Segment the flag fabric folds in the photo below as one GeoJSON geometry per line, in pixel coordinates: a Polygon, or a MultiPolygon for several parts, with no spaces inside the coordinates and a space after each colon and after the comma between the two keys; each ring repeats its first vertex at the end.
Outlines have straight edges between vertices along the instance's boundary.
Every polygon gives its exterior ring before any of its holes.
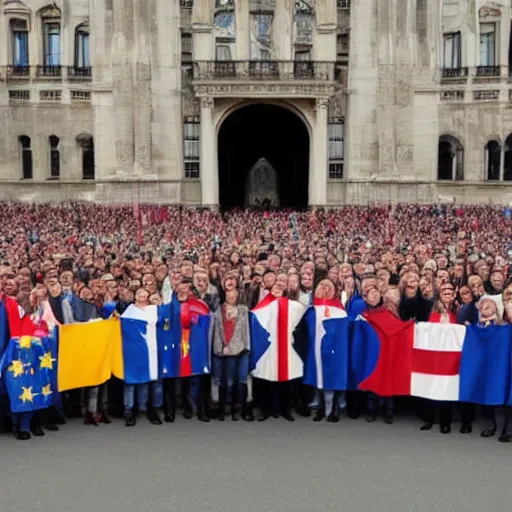
{"type": "Polygon", "coordinates": [[[308,353],[304,373],[304,382],[319,389],[334,390],[347,390],[349,385],[349,333],[350,321],[340,301],[336,299],[314,299],[313,304],[307,311],[305,316],[308,332],[308,353]]]}
{"type": "Polygon", "coordinates": [[[63,325],[59,327],[58,354],[58,382],[59,392],[84,387],[97,386],[107,381],[113,372],[116,376],[123,372],[123,366],[121,344],[121,331],[119,319],[114,318],[109,320],[98,320],[89,322],[63,325]]]}
{"type": "Polygon", "coordinates": [[[384,308],[373,311],[365,312],[364,317],[375,331],[380,342],[379,356],[374,371],[358,386],[362,390],[371,391],[381,396],[410,395],[411,391],[412,358],[414,335],[414,325],[413,321],[405,322],[384,308]]]}
{"type": "Polygon", "coordinates": [[[491,326],[483,328],[478,326],[466,327],[466,331],[460,364],[460,391],[458,400],[486,405],[512,405],[511,391],[512,369],[511,371],[512,355],[511,326],[491,326]]]}
{"type": "Polygon", "coordinates": [[[250,365],[254,377],[269,381],[282,382],[303,377],[303,362],[294,347],[294,332],[307,309],[300,303],[283,297],[276,298],[269,294],[250,312],[251,342],[250,365]]]}
{"type": "Polygon", "coordinates": [[[121,378],[128,384],[140,384],[158,380],[158,356],[157,333],[158,309],[157,305],[152,305],[142,308],[140,308],[134,305],[130,305],[123,314],[121,319],[122,346],[124,373],[121,378]]]}
{"type": "Polygon", "coordinates": [[[24,413],[44,409],[54,404],[54,396],[57,391],[55,384],[56,359],[52,352],[51,340],[46,337],[39,338],[31,336],[24,336],[11,339],[0,362],[0,373],[9,398],[12,413],[24,413]]]}
{"type": "Polygon", "coordinates": [[[9,335],[9,330],[7,318],[7,313],[4,301],[0,301],[0,358],[1,358],[8,345],[10,336],[9,335]]]}
{"type": "Polygon", "coordinates": [[[210,318],[208,306],[202,301],[192,297],[182,303],[174,296],[171,303],[160,307],[158,322],[158,346],[159,374],[160,378],[175,378],[206,374],[210,373],[210,318]]]}
{"type": "Polygon", "coordinates": [[[351,324],[351,332],[350,341],[351,343],[350,356],[349,381],[347,389],[352,390],[357,390],[362,382],[366,380],[374,371],[380,354],[380,340],[376,330],[371,325],[364,317],[360,316],[351,324]]]}

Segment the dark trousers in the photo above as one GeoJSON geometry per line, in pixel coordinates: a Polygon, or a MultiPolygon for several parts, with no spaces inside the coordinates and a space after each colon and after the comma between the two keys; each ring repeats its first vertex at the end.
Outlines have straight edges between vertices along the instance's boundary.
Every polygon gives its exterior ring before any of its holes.
{"type": "Polygon", "coordinates": [[[259,406],[263,414],[278,417],[280,413],[289,413],[291,406],[291,398],[292,382],[271,382],[258,379],[254,379],[259,381],[258,389],[261,394],[259,398],[259,406]]]}
{"type": "Polygon", "coordinates": [[[437,418],[439,419],[440,427],[450,427],[453,419],[453,404],[450,402],[427,400],[423,400],[421,406],[421,415],[423,420],[427,423],[434,424],[437,418]]]}
{"type": "Polygon", "coordinates": [[[483,406],[482,409],[483,414],[487,421],[489,421],[491,426],[488,428],[496,430],[498,429],[496,413],[499,409],[503,409],[503,424],[501,430],[501,435],[503,436],[509,434],[509,426],[511,410],[510,406],[483,406]]]}

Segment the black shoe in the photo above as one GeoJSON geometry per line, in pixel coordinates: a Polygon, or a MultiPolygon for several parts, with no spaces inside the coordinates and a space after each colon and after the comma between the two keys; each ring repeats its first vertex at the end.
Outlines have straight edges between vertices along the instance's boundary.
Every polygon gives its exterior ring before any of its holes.
{"type": "MultiPolygon", "coordinates": [[[[347,412],[347,414],[348,418],[353,419],[357,419],[360,417],[360,413],[358,410],[354,409],[349,409],[347,412]]],[[[375,418],[374,420],[371,421],[375,421],[375,418]]]]}
{"type": "Polygon", "coordinates": [[[249,422],[253,422],[255,419],[252,408],[252,404],[248,404],[242,407],[242,412],[241,416],[244,421],[249,422]]]}
{"type": "Polygon", "coordinates": [[[316,413],[313,419],[314,422],[321,422],[324,416],[323,410],[320,406],[318,409],[317,407],[316,413]]]}
{"type": "Polygon", "coordinates": [[[385,424],[393,424],[394,420],[393,415],[386,415],[384,419],[385,424]]]}
{"type": "Polygon", "coordinates": [[[168,413],[164,415],[164,422],[169,423],[171,423],[175,421],[175,414],[168,413]]]}
{"type": "Polygon", "coordinates": [[[295,420],[295,419],[291,412],[292,411],[286,410],[282,415],[283,418],[290,422],[296,421],[295,420]]]}
{"type": "Polygon", "coordinates": [[[339,422],[340,418],[338,411],[334,411],[336,412],[331,412],[327,419],[327,422],[334,423],[335,423],[339,422]]]}
{"type": "Polygon", "coordinates": [[[41,437],[45,435],[45,434],[44,430],[40,427],[39,426],[31,430],[31,433],[36,437],[41,437]]]}
{"type": "Polygon", "coordinates": [[[238,391],[240,399],[241,411],[241,416],[243,420],[249,422],[253,422],[255,418],[254,417],[252,403],[247,401],[248,395],[248,391],[247,384],[238,384],[238,391]]]}
{"type": "Polygon", "coordinates": [[[451,426],[447,425],[445,425],[440,427],[440,433],[443,434],[450,434],[451,432],[451,426]]]}
{"type": "Polygon", "coordinates": [[[153,407],[148,407],[147,413],[147,417],[149,421],[152,425],[161,425],[162,423],[157,410],[153,407]]]}
{"type": "Polygon", "coordinates": [[[262,412],[260,417],[258,417],[258,422],[263,422],[269,419],[270,417],[270,415],[266,412],[262,412]]]}
{"type": "Polygon", "coordinates": [[[59,427],[54,423],[48,423],[44,425],[44,429],[49,431],[54,432],[59,431],[59,427]]]}
{"type": "Polygon", "coordinates": [[[191,410],[189,409],[185,409],[183,412],[183,417],[188,420],[190,420],[191,419],[193,415],[191,410]]]}
{"type": "Polygon", "coordinates": [[[202,412],[198,414],[198,417],[199,421],[204,422],[210,422],[210,418],[203,412],[202,412]]]}
{"type": "Polygon", "coordinates": [[[501,443],[508,443],[512,442],[512,435],[504,434],[498,438],[498,441],[501,443]]]}
{"type": "Polygon", "coordinates": [[[486,438],[492,437],[495,435],[496,431],[496,427],[492,427],[492,428],[484,430],[480,433],[481,437],[486,438]]]}
{"type": "Polygon", "coordinates": [[[25,431],[21,431],[17,428],[15,428],[14,431],[14,435],[17,440],[26,441],[24,440],[28,440],[32,437],[31,436],[30,432],[25,431]]]}
{"type": "Polygon", "coordinates": [[[427,431],[432,429],[433,425],[432,423],[426,423],[420,427],[420,431],[427,431]]]}
{"type": "Polygon", "coordinates": [[[136,425],[136,418],[132,411],[125,411],[124,416],[125,422],[125,426],[128,427],[132,427],[136,425]]]}
{"type": "Polygon", "coordinates": [[[472,426],[470,425],[462,425],[459,431],[462,434],[468,434],[472,433],[472,426]]]}
{"type": "Polygon", "coordinates": [[[376,421],[377,417],[378,416],[374,413],[367,413],[365,417],[366,421],[371,423],[376,421]]]}

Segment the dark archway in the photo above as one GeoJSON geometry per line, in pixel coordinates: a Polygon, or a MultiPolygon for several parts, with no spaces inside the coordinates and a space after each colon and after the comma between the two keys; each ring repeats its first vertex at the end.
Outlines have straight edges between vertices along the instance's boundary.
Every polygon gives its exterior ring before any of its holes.
{"type": "Polygon", "coordinates": [[[243,207],[245,202],[245,185],[249,170],[263,157],[276,171],[280,207],[307,208],[308,200],[309,149],[309,133],[303,121],[292,111],[280,106],[263,104],[252,104],[235,111],[221,124],[218,139],[219,175],[219,196],[221,208],[243,207]]]}

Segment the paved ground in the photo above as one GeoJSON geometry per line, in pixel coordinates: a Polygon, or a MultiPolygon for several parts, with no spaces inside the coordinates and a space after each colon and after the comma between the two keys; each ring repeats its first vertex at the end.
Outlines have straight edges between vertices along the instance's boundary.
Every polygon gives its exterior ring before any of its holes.
{"type": "Polygon", "coordinates": [[[292,424],[282,420],[270,420],[265,423],[233,422],[202,424],[196,420],[187,421],[180,418],[174,425],[152,426],[144,420],[129,430],[118,420],[108,426],[87,427],[76,421],[62,427],[61,432],[48,434],[43,438],[21,443],[6,435],[0,435],[0,511],[124,512],[153,511],[285,512],[418,511],[438,512],[509,511],[512,503],[512,445],[500,445],[496,440],[479,438],[478,431],[467,437],[455,432],[444,437],[435,430],[420,433],[418,421],[408,418],[398,418],[394,425],[344,419],[338,424],[314,424],[310,419],[301,419],[292,424]]]}

